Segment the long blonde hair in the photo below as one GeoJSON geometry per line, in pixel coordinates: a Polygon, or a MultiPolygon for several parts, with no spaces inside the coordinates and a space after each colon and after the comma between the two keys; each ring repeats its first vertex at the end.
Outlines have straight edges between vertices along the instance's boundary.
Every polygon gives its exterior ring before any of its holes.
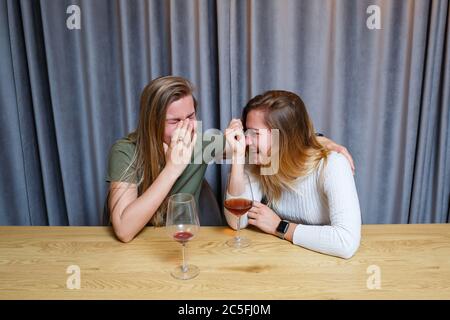
{"type": "MultiPolygon", "coordinates": [[[[137,181],[138,187],[138,194],[140,195],[146,191],[156,179],[163,169],[165,165],[165,154],[163,144],[164,132],[166,120],[166,112],[168,107],[171,103],[180,99],[186,96],[191,95],[194,101],[194,108],[197,109],[197,102],[193,95],[193,87],[189,81],[181,77],[171,76],[167,76],[153,79],[142,91],[140,102],[140,110],[138,124],[136,130],[128,135],[128,139],[136,146],[134,155],[129,166],[124,172],[120,181],[137,181]]],[[[167,196],[166,198],[152,217],[150,221],[153,226],[161,226],[165,224],[165,218],[167,207],[167,196]]]]}
{"type": "Polygon", "coordinates": [[[312,122],[308,114],[305,106],[301,98],[292,92],[279,90],[272,90],[256,96],[248,102],[243,111],[242,122],[245,128],[246,120],[250,111],[255,110],[260,110],[264,112],[266,125],[271,129],[279,129],[279,168],[277,173],[272,175],[260,175],[260,165],[250,165],[250,169],[259,180],[262,187],[262,191],[270,204],[281,197],[282,191],[292,187],[292,182],[299,177],[306,176],[319,166],[320,161],[327,158],[328,152],[317,140],[312,122]]]}

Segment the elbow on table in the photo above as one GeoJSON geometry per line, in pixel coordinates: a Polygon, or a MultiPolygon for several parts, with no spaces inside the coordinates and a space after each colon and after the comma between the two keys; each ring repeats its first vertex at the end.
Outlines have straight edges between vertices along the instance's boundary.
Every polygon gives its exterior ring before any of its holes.
{"type": "Polygon", "coordinates": [[[134,235],[131,233],[127,231],[120,228],[113,226],[114,232],[118,240],[124,243],[128,243],[132,241],[134,239],[134,235]]]}
{"type": "Polygon", "coordinates": [[[342,246],[336,251],[336,256],[347,260],[353,257],[356,253],[359,248],[360,244],[360,237],[354,237],[356,238],[352,239],[342,246]]]}
{"type": "Polygon", "coordinates": [[[134,238],[135,237],[124,235],[126,236],[121,236],[117,235],[118,240],[119,240],[123,243],[127,243],[131,242],[134,238]]]}
{"type": "Polygon", "coordinates": [[[123,243],[127,243],[131,242],[134,238],[132,235],[124,234],[120,234],[116,233],[116,237],[123,243]]]}
{"type": "Polygon", "coordinates": [[[354,247],[348,248],[343,248],[338,251],[336,255],[340,258],[346,259],[347,260],[353,257],[357,251],[359,247],[359,245],[354,247]]]}

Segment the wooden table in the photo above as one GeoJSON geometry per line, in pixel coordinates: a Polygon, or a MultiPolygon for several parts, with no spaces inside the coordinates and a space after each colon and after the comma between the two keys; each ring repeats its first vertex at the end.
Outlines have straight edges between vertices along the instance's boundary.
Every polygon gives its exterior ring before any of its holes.
{"type": "Polygon", "coordinates": [[[241,249],[231,249],[224,243],[235,234],[231,229],[220,227],[203,227],[197,237],[188,244],[188,260],[202,269],[200,275],[190,280],[175,280],[169,273],[181,260],[181,246],[166,235],[164,228],[146,228],[132,243],[124,244],[116,240],[109,227],[0,227],[0,299],[247,299],[450,299],[450,224],[437,224],[432,225],[364,225],[360,249],[352,259],[345,260],[313,252],[255,230],[244,230],[242,234],[252,239],[251,247],[241,249]],[[66,283],[71,274],[65,273],[70,265],[78,265],[81,272],[81,289],[68,289],[66,283]],[[369,273],[378,268],[380,272],[380,290],[373,287],[375,274],[369,273]]]}

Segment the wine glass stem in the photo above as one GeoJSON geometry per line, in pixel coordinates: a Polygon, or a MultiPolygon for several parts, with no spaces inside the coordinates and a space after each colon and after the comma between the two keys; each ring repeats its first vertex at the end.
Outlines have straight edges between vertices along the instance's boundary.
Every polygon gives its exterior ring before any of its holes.
{"type": "Polygon", "coordinates": [[[182,270],[183,272],[187,272],[187,269],[185,257],[185,250],[186,244],[184,243],[182,243],[182,270]]]}
{"type": "Polygon", "coordinates": [[[240,222],[241,216],[238,216],[237,226],[236,239],[238,241],[240,241],[240,222]]]}

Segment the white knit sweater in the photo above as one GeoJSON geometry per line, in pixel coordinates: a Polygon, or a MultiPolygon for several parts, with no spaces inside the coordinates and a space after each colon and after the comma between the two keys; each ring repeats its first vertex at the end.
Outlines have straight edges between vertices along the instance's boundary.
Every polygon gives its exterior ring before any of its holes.
{"type": "MultiPolygon", "coordinates": [[[[273,208],[280,218],[298,224],[293,234],[293,243],[308,249],[347,259],[353,256],[360,244],[361,216],[359,202],[354,180],[350,165],[346,158],[339,153],[331,152],[325,166],[321,166],[308,176],[298,178],[293,185],[293,190],[284,191],[280,199],[274,203],[273,208]]],[[[250,175],[254,200],[261,201],[262,195],[260,184],[254,176],[250,175]]],[[[234,230],[237,226],[237,218],[224,209],[227,222],[234,230]]],[[[241,219],[241,229],[248,225],[246,213],[241,219]]]]}

